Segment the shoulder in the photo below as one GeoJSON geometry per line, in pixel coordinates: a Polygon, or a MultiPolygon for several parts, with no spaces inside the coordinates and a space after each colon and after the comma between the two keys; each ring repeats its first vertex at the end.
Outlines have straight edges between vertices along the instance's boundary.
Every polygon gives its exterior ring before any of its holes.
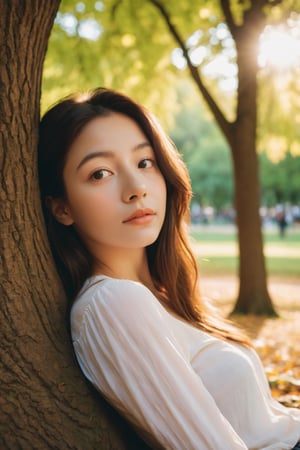
{"type": "Polygon", "coordinates": [[[76,301],[84,303],[95,302],[104,306],[106,303],[110,308],[118,307],[118,309],[123,306],[139,306],[141,300],[146,300],[149,302],[157,302],[156,298],[148,288],[141,283],[125,279],[117,279],[106,277],[102,278],[91,280],[83,290],[76,301]]]}
{"type": "Polygon", "coordinates": [[[141,283],[129,280],[106,278],[95,278],[88,281],[75,301],[71,311],[71,321],[72,329],[76,323],[79,328],[82,324],[83,320],[104,321],[114,322],[118,321],[135,322],[139,320],[145,321],[151,317],[159,315],[163,312],[163,308],[151,291],[141,283]]]}

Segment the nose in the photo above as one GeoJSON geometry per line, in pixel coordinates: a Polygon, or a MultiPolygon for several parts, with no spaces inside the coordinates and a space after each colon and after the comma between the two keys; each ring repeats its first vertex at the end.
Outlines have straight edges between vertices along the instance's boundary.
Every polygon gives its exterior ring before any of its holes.
{"type": "Polygon", "coordinates": [[[127,202],[132,202],[137,201],[147,196],[147,190],[146,185],[144,181],[139,179],[139,177],[135,178],[131,177],[130,178],[124,181],[123,197],[123,201],[127,202]]]}

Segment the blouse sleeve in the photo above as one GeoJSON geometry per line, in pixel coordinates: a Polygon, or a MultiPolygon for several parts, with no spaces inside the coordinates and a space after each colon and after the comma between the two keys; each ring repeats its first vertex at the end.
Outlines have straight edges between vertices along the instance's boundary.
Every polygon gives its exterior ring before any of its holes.
{"type": "Polygon", "coordinates": [[[218,449],[227,450],[248,449],[221,413],[199,377],[193,370],[189,361],[185,357],[169,323],[165,316],[166,312],[148,289],[138,283],[121,280],[105,280],[88,301],[78,327],[74,316],[71,322],[74,347],[78,360],[84,374],[99,391],[131,422],[154,437],[165,449],[191,450],[218,449]],[[80,329],[79,334],[73,332],[76,327],[80,329]]]}

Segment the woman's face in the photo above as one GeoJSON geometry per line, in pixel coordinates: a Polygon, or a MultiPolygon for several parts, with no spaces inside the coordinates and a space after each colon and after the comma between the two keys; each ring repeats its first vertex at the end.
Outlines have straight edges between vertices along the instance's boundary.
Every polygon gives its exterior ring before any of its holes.
{"type": "Polygon", "coordinates": [[[164,222],[166,205],[166,186],[165,181],[157,165],[154,152],[148,140],[135,121],[125,115],[112,112],[109,116],[96,118],[87,124],[69,149],[63,175],[66,193],[65,199],[52,200],[52,210],[57,219],[65,225],[73,225],[93,255],[100,258],[108,252],[124,249],[143,249],[154,242],[157,238],[164,222]]]}

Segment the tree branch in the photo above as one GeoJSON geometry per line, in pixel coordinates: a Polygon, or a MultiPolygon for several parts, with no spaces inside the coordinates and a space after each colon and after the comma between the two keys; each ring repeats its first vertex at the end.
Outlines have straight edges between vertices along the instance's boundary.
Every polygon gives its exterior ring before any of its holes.
{"type": "Polygon", "coordinates": [[[193,79],[210,109],[214,116],[226,139],[230,145],[232,141],[232,123],[227,120],[219,107],[203,83],[198,68],[193,65],[190,58],[187,48],[184,41],[178,32],[176,28],[172,22],[170,16],[163,5],[157,0],[149,0],[158,10],[160,14],[163,18],[171,34],[181,49],[185,58],[187,62],[188,68],[193,79]]]}
{"type": "Polygon", "coordinates": [[[117,10],[120,6],[122,2],[122,0],[116,0],[113,4],[111,10],[111,15],[112,19],[114,19],[116,15],[117,11],[117,10]]]}
{"type": "Polygon", "coordinates": [[[234,37],[238,28],[234,21],[233,16],[231,11],[230,6],[229,0],[221,0],[220,3],[221,3],[221,7],[223,11],[228,27],[233,37],[234,37]]]}

